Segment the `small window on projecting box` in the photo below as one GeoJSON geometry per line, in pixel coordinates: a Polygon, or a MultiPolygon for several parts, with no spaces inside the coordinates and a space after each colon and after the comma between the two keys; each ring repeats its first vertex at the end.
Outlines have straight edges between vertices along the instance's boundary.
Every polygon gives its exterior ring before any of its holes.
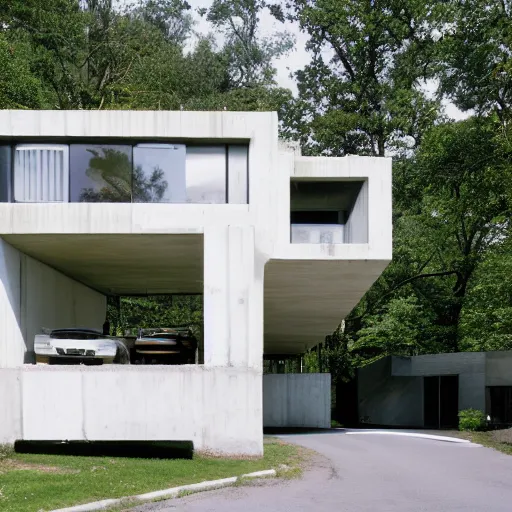
{"type": "Polygon", "coordinates": [[[292,180],[291,184],[290,197],[291,202],[290,223],[290,231],[291,243],[298,244],[332,244],[355,243],[368,243],[368,218],[367,195],[367,182],[361,181],[318,181],[292,180]]]}

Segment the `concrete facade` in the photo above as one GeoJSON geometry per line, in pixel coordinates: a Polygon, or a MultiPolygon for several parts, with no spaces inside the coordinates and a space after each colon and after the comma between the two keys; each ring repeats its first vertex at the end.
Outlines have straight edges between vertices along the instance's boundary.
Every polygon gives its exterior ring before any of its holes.
{"type": "MultiPolygon", "coordinates": [[[[0,400],[12,386],[21,386],[20,402],[12,401],[12,423],[2,426],[3,441],[11,441],[21,434],[25,439],[61,435],[95,439],[116,435],[155,438],[178,436],[194,440],[197,448],[219,452],[256,455],[262,454],[262,354],[298,354],[322,341],[355,305],[391,260],[391,159],[366,157],[318,158],[302,157],[296,146],[278,143],[278,122],[276,113],[196,112],[1,111],[0,124],[0,183],[12,188],[10,169],[16,145],[39,144],[69,145],[86,142],[143,145],[162,143],[188,146],[224,144],[242,149],[226,151],[226,204],[42,202],[16,202],[11,190],[0,194],[0,290],[0,369],[0,400]],[[41,368],[22,366],[32,360],[31,345],[34,334],[44,327],[100,327],[105,317],[105,295],[200,293],[204,296],[204,367],[126,368],[107,369],[41,368]],[[292,243],[290,189],[292,182],[322,182],[360,182],[358,194],[351,196],[343,243],[292,243]],[[165,390],[175,386],[182,391],[166,410],[144,415],[135,411],[140,399],[153,393],[166,404],[165,390]],[[42,411],[40,405],[58,402],[58,390],[69,386],[79,394],[82,410],[57,405],[52,417],[42,411]],[[207,402],[222,411],[221,398],[233,411],[212,424],[207,402]],[[117,434],[105,422],[108,404],[116,403],[111,420],[117,434]],[[101,396],[102,386],[107,386],[116,400],[101,396]],[[125,389],[133,391],[130,402],[120,398],[125,389]],[[106,415],[92,412],[95,400],[106,415]],[[183,388],[188,378],[194,381],[192,388],[183,388]],[[215,389],[215,396],[206,396],[206,388],[215,389]],[[192,422],[208,432],[192,430],[192,422]],[[201,403],[194,406],[194,388],[201,403]],[[61,430],[56,428],[53,418],[58,418],[61,430]],[[21,428],[16,419],[23,416],[21,428]]],[[[215,165],[213,153],[203,170],[215,165]]]]}
{"type": "Polygon", "coordinates": [[[297,427],[320,428],[331,428],[331,381],[330,374],[320,373],[318,374],[269,374],[263,376],[263,427],[297,427]]]}
{"type": "Polygon", "coordinates": [[[463,352],[459,353],[438,354],[407,357],[387,357],[358,370],[358,393],[359,417],[363,422],[381,425],[413,427],[424,427],[424,377],[449,376],[458,376],[458,410],[473,408],[485,412],[490,410],[486,392],[490,387],[501,386],[512,386],[512,352],[463,352]]]}

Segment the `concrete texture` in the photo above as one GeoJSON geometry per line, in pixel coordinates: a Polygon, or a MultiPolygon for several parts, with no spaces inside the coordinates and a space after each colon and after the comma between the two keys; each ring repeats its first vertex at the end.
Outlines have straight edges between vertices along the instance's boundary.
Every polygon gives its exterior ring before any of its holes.
{"type": "Polygon", "coordinates": [[[361,368],[358,372],[358,408],[360,421],[377,425],[398,426],[423,426],[423,379],[412,377],[394,377],[391,373],[391,358],[384,358],[368,366],[361,368]]]}
{"type": "Polygon", "coordinates": [[[512,351],[500,351],[498,352],[490,352],[486,353],[485,364],[485,386],[512,386],[512,351]]]}
{"type": "Polygon", "coordinates": [[[106,316],[106,297],[93,289],[89,288],[17,250],[0,238],[0,313],[2,317],[0,324],[0,368],[15,367],[27,362],[33,362],[33,344],[35,335],[41,333],[41,328],[76,327],[85,327],[101,329],[106,316]]]}
{"type": "Polygon", "coordinates": [[[222,511],[227,512],[258,512],[262,510],[269,512],[300,511],[330,512],[334,510],[342,512],[456,512],[509,512],[512,501],[512,457],[473,444],[459,444],[407,437],[383,436],[348,436],[342,433],[327,433],[302,436],[288,436],[286,440],[316,451],[311,466],[302,479],[289,481],[273,481],[199,494],[179,499],[144,505],[133,510],[137,512],[163,511],[198,512],[222,511]]]}
{"type": "Polygon", "coordinates": [[[331,418],[331,374],[269,374],[263,376],[263,427],[295,427],[330,428],[331,418]]]}
{"type": "Polygon", "coordinates": [[[227,454],[259,455],[262,451],[262,403],[261,374],[254,370],[231,368],[209,368],[201,365],[165,366],[119,366],[107,365],[102,367],[58,366],[43,367],[29,366],[21,369],[0,371],[0,390],[3,404],[7,396],[7,421],[0,428],[1,442],[11,442],[19,438],[30,440],[170,440],[193,441],[195,450],[227,454]]]}

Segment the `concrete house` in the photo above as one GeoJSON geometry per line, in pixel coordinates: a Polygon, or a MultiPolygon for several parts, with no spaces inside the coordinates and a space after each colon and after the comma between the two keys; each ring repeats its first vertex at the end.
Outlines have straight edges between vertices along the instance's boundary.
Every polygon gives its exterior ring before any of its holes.
{"type": "Polygon", "coordinates": [[[360,420],[364,423],[387,426],[441,428],[450,428],[458,426],[458,411],[470,408],[480,410],[486,414],[495,425],[512,425],[512,351],[498,351],[496,352],[465,352],[402,357],[389,356],[360,369],[357,376],[358,410],[360,420]]]}
{"type": "Polygon", "coordinates": [[[321,423],[328,421],[328,381],[317,386],[312,375],[270,376],[263,401],[263,355],[297,355],[322,341],[351,310],[392,259],[391,202],[391,159],[362,157],[328,158],[303,157],[295,146],[278,142],[278,122],[276,113],[97,111],[0,111],[0,440],[191,440],[196,449],[229,454],[262,455],[263,414],[269,424],[315,423],[315,418],[304,418],[310,404],[320,404],[321,423]],[[42,328],[87,327],[100,329],[105,319],[107,295],[203,294],[204,334],[200,364],[176,366],[46,366],[34,364],[33,341],[42,328]]]}

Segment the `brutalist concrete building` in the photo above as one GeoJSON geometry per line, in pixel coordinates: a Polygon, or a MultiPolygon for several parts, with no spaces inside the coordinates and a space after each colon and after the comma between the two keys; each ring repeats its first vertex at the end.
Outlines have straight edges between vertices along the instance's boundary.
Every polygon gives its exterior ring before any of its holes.
{"type": "Polygon", "coordinates": [[[303,157],[294,145],[279,143],[276,113],[80,111],[1,111],[0,116],[0,401],[1,405],[0,442],[27,440],[192,440],[196,449],[229,454],[261,455],[264,406],[269,423],[291,424],[301,419],[293,410],[320,403],[323,424],[330,399],[318,397],[318,386],[280,382],[274,393],[270,379],[263,402],[262,365],[264,355],[297,355],[320,342],[356,304],[389,263],[392,250],[391,205],[391,159],[362,157],[330,158],[303,157]],[[77,327],[101,328],[106,316],[106,296],[202,293],[204,308],[203,356],[199,364],[168,366],[103,365],[98,367],[34,365],[33,338],[42,328],[77,327]],[[103,174],[105,168],[111,174],[108,182],[103,174]]]}

